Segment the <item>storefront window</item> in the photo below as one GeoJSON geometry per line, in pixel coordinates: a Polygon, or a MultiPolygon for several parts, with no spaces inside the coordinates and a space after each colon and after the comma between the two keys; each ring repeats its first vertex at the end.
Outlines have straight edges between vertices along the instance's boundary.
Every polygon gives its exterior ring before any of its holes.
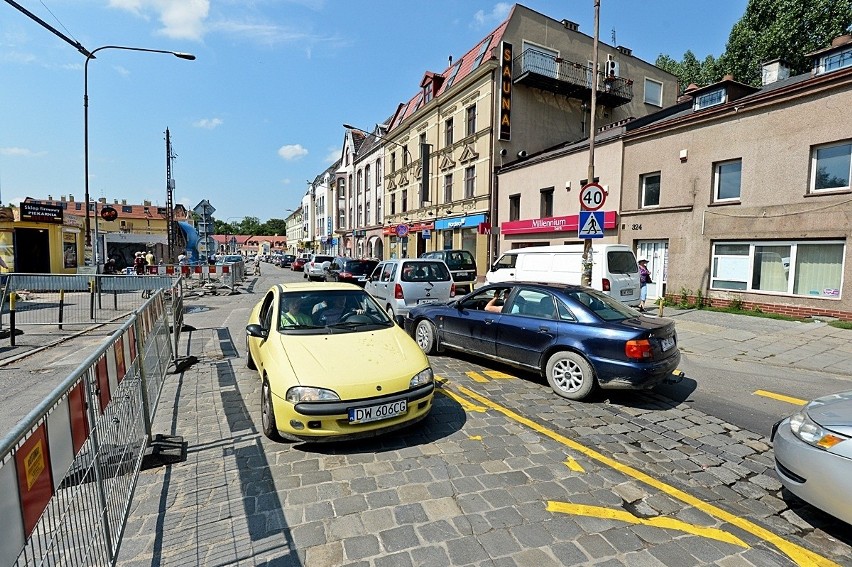
{"type": "Polygon", "coordinates": [[[472,228],[463,228],[462,231],[462,249],[466,250],[470,252],[475,256],[476,250],[476,241],[477,233],[476,229],[472,228]]]}
{"type": "Polygon", "coordinates": [[[446,250],[447,249],[453,249],[453,230],[443,230],[442,233],[442,239],[443,243],[442,248],[446,250]]]}

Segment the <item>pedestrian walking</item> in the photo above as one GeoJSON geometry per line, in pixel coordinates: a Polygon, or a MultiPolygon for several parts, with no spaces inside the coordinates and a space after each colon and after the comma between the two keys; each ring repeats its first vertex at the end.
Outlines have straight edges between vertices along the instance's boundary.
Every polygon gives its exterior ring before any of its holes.
{"type": "Polygon", "coordinates": [[[643,258],[638,261],[639,266],[640,286],[640,293],[639,312],[645,312],[645,302],[647,298],[647,284],[654,283],[650,276],[650,272],[647,267],[648,260],[643,258]]]}
{"type": "Polygon", "coordinates": [[[146,264],[149,266],[154,266],[155,264],[155,258],[151,250],[148,250],[148,251],[145,256],[146,264]]]}
{"type": "Polygon", "coordinates": [[[147,263],[141,251],[140,252],[136,252],[133,264],[136,275],[145,275],[145,267],[147,263]]]}

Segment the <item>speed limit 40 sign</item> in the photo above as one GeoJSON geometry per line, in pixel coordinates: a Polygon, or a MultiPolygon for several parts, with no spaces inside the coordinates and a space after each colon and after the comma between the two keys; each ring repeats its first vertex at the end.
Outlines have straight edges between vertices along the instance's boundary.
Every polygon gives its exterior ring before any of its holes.
{"type": "Polygon", "coordinates": [[[580,204],[581,210],[596,211],[603,207],[606,199],[606,193],[602,186],[596,183],[590,183],[584,186],[583,186],[580,192],[580,204]]]}

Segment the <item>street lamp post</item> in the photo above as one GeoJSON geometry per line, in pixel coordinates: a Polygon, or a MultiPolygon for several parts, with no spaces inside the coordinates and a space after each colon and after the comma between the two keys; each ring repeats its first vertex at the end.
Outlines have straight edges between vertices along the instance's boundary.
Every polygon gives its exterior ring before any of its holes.
{"type": "MultiPolygon", "coordinates": [[[[95,49],[87,53],[84,68],[84,173],[85,193],[84,198],[86,209],[84,226],[86,249],[90,249],[92,245],[89,209],[90,198],[89,183],[89,154],[88,131],[88,67],[90,60],[95,59],[95,54],[99,51],[110,49],[155,53],[171,54],[179,58],[187,60],[196,60],[195,55],[167,50],[162,50],[145,48],[111,45],[106,45],[95,49]]],[[[95,268],[97,271],[97,255],[95,251],[95,268]]]]}

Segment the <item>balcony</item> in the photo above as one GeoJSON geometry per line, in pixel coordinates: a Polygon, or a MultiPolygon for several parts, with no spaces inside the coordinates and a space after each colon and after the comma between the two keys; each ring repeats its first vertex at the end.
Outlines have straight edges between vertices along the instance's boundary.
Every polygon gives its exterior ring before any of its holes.
{"type": "MultiPolygon", "coordinates": [[[[591,101],[591,83],[592,71],[591,67],[559,58],[533,50],[527,50],[513,60],[514,83],[523,85],[586,101],[591,101]]],[[[633,97],[632,87],[634,81],[616,76],[605,77],[602,72],[597,72],[596,82],[597,90],[597,104],[614,108],[630,102],[633,97]]]]}

